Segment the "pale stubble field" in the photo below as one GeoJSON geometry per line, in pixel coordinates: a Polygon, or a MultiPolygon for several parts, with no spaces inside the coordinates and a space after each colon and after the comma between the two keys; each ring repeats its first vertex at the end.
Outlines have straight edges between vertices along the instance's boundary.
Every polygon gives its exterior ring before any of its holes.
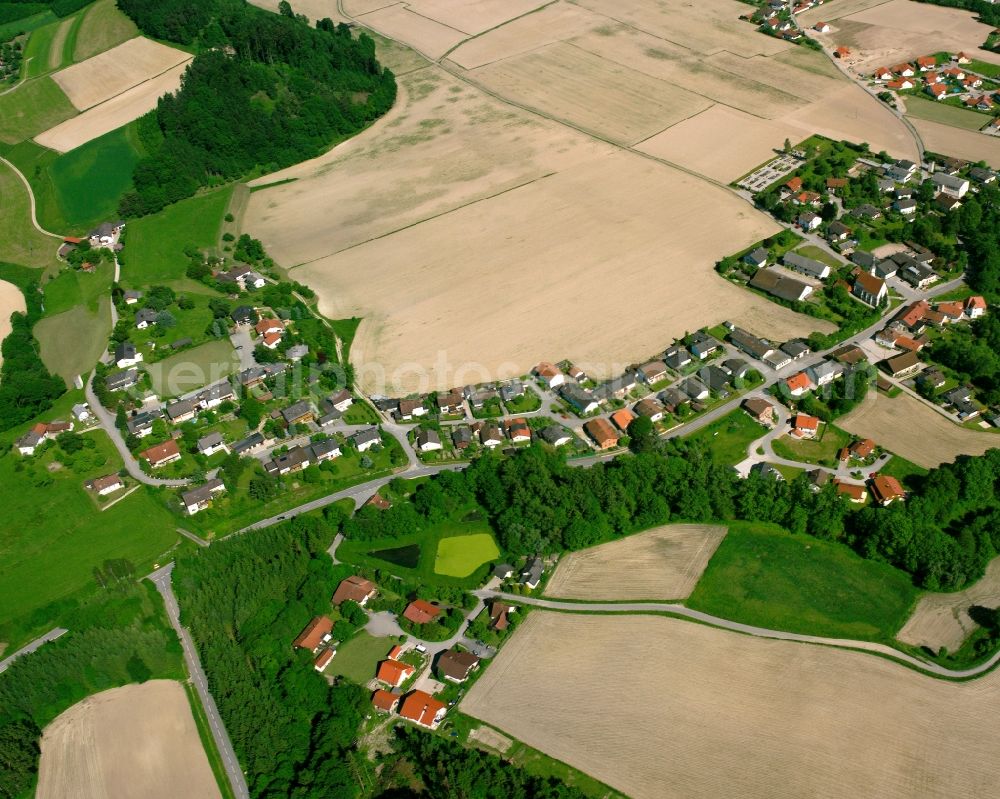
{"type": "Polygon", "coordinates": [[[996,672],[964,685],[932,679],[875,656],[823,647],[750,637],[665,617],[575,615],[534,610],[468,693],[460,709],[638,799],[715,799],[726,796],[768,799],[841,799],[848,796],[900,799],[993,795],[1000,742],[992,732],[1000,698],[996,672]]]}

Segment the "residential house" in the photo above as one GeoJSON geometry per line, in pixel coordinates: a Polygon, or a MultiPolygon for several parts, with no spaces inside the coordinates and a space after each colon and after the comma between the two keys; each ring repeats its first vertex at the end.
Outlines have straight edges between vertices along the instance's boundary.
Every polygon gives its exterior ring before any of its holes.
{"type": "Polygon", "coordinates": [[[745,254],[742,259],[743,262],[752,266],[759,268],[766,266],[770,257],[769,249],[762,247],[758,247],[745,254]]]}
{"type": "Polygon", "coordinates": [[[503,433],[499,427],[491,422],[478,425],[478,432],[481,444],[491,449],[501,445],[504,441],[503,433]]]}
{"type": "Polygon", "coordinates": [[[962,205],[961,201],[954,197],[950,197],[940,193],[934,200],[934,208],[943,213],[949,213],[957,209],[962,205]]]}
{"type": "Polygon", "coordinates": [[[835,478],[834,483],[837,489],[838,494],[845,497],[851,502],[857,504],[864,503],[867,499],[868,493],[864,485],[845,482],[835,478]]]}
{"type": "Polygon", "coordinates": [[[439,435],[437,431],[433,429],[422,429],[417,432],[415,439],[416,446],[419,451],[423,453],[442,450],[443,446],[439,435]]]}
{"type": "Polygon", "coordinates": [[[690,336],[688,346],[693,356],[699,360],[704,360],[717,351],[721,346],[720,342],[702,331],[698,331],[690,336]]]}
{"type": "Polygon", "coordinates": [[[795,279],[786,276],[769,268],[764,268],[758,270],[749,282],[750,286],[783,299],[791,301],[802,301],[812,293],[813,287],[795,279]]]}
{"type": "Polygon", "coordinates": [[[377,712],[392,714],[396,709],[400,699],[400,696],[384,689],[377,689],[372,696],[372,704],[377,712]]]}
{"type": "Polygon", "coordinates": [[[162,412],[158,409],[137,413],[126,419],[126,428],[129,434],[141,438],[151,434],[153,430],[153,425],[156,420],[162,417],[162,412]]]}
{"type": "Polygon", "coordinates": [[[581,388],[576,383],[568,383],[560,389],[559,395],[564,400],[580,415],[587,415],[597,411],[600,406],[592,393],[581,388]]]}
{"type": "Polygon", "coordinates": [[[805,342],[800,339],[795,339],[784,343],[778,348],[794,360],[798,360],[811,354],[812,350],[805,342]]]}
{"type": "Polygon", "coordinates": [[[979,318],[984,315],[988,307],[984,298],[978,295],[967,298],[965,302],[965,312],[969,319],[974,319],[979,318]]]}
{"type": "MultiPolygon", "coordinates": [[[[523,382],[519,380],[511,380],[504,383],[500,386],[500,395],[502,400],[506,403],[512,402],[524,396],[527,391],[523,382]]],[[[574,366],[570,371],[576,371],[582,374],[582,370],[576,370],[574,366]]]]}
{"type": "Polygon", "coordinates": [[[847,187],[849,180],[846,178],[840,178],[832,177],[826,179],[825,186],[828,192],[835,194],[839,191],[847,187]]]}
{"type": "Polygon", "coordinates": [[[489,609],[491,621],[490,626],[494,629],[500,631],[508,629],[510,625],[509,613],[516,612],[516,607],[495,599],[491,603],[489,609]]]}
{"type": "Polygon", "coordinates": [[[867,360],[867,356],[861,348],[855,345],[844,345],[832,353],[831,357],[838,362],[845,365],[854,365],[863,361],[867,360]]]}
{"type": "Polygon", "coordinates": [[[423,403],[423,399],[404,399],[399,401],[398,407],[395,416],[398,421],[407,421],[411,420],[415,417],[420,417],[426,414],[427,410],[423,403]]]}
{"type": "Polygon", "coordinates": [[[459,450],[466,450],[472,443],[473,436],[471,430],[468,426],[462,425],[451,428],[451,435],[453,446],[459,450]]]}
{"type": "Polygon", "coordinates": [[[856,277],[851,289],[852,295],[871,307],[877,307],[887,298],[888,290],[884,279],[861,271],[856,277]]]}
{"type": "Polygon", "coordinates": [[[689,404],[692,399],[677,387],[670,387],[660,393],[658,398],[668,412],[675,413],[680,407],[689,404]]]}
{"type": "Polygon", "coordinates": [[[578,382],[582,382],[587,380],[588,375],[583,369],[575,365],[570,365],[567,371],[569,377],[578,382]]]}
{"type": "Polygon", "coordinates": [[[532,438],[531,430],[525,419],[521,418],[506,420],[504,424],[507,436],[512,443],[521,443],[530,442],[532,438]]]}
{"type": "Polygon", "coordinates": [[[198,411],[200,406],[195,400],[191,399],[177,401],[166,406],[165,411],[167,417],[172,424],[179,424],[194,418],[198,411]]]}
{"type": "Polygon", "coordinates": [[[784,477],[779,470],[769,463],[765,462],[758,462],[750,466],[749,473],[754,474],[779,482],[784,481],[784,477]]]}
{"type": "Polygon", "coordinates": [[[822,469],[817,468],[809,471],[806,474],[809,484],[810,489],[815,492],[821,491],[830,480],[830,473],[822,469]]]}
{"type": "Polygon", "coordinates": [[[216,408],[225,402],[235,400],[235,394],[232,387],[227,380],[206,388],[197,395],[197,402],[206,410],[216,408]]]}
{"type": "Polygon", "coordinates": [[[850,50],[845,46],[839,46],[835,48],[833,55],[838,59],[843,59],[847,58],[850,54],[850,50]]]}
{"type": "Polygon", "coordinates": [[[664,354],[664,361],[670,367],[678,370],[692,363],[692,359],[691,355],[683,345],[673,345],[666,350],[664,354]]]}
{"type": "Polygon", "coordinates": [[[231,453],[241,456],[249,456],[259,451],[267,445],[267,441],[262,434],[258,432],[254,432],[231,447],[231,453]]]}
{"type": "Polygon", "coordinates": [[[255,324],[259,318],[256,310],[250,306],[243,305],[236,308],[230,313],[230,317],[237,326],[245,326],[255,324]]]}
{"type": "Polygon", "coordinates": [[[399,710],[399,716],[429,729],[436,729],[445,715],[447,708],[445,704],[423,691],[413,691],[404,698],[399,710]]]}
{"type": "Polygon", "coordinates": [[[188,515],[192,516],[209,507],[215,495],[226,490],[225,484],[219,479],[211,479],[200,487],[181,493],[181,503],[188,515]]]}
{"type": "Polygon", "coordinates": [[[923,72],[934,69],[936,66],[936,59],[932,56],[921,56],[916,59],[916,63],[920,71],[923,72]]]}
{"type": "Polygon", "coordinates": [[[803,181],[801,177],[797,176],[792,176],[784,185],[787,190],[791,193],[798,193],[802,191],[803,187],[803,181]]]}
{"type": "Polygon", "coordinates": [[[318,616],[313,618],[293,641],[293,648],[308,650],[315,655],[320,648],[332,640],[332,633],[333,621],[327,616],[318,616]]]}
{"type": "Polygon", "coordinates": [[[801,214],[797,217],[797,223],[801,229],[808,232],[818,229],[822,224],[822,218],[811,211],[808,211],[801,214]]]}
{"type": "Polygon", "coordinates": [[[85,421],[91,418],[91,411],[88,405],[81,403],[79,403],[72,406],[72,414],[77,421],[85,421]]]}
{"type": "Polygon", "coordinates": [[[941,172],[935,172],[931,177],[931,181],[939,192],[953,198],[960,199],[968,192],[970,184],[967,179],[951,175],[941,172]]]}
{"type": "Polygon", "coordinates": [[[137,384],[138,380],[139,374],[137,369],[133,368],[116,372],[109,375],[105,378],[105,384],[109,391],[115,392],[125,390],[137,384]]]}
{"type": "Polygon", "coordinates": [[[539,586],[544,570],[544,565],[540,557],[535,556],[527,560],[525,565],[520,574],[520,580],[521,584],[532,590],[539,586]]]}
{"type": "Polygon", "coordinates": [[[506,580],[513,576],[514,571],[514,567],[507,563],[498,563],[493,570],[493,576],[501,580],[506,580]]]}
{"type": "Polygon", "coordinates": [[[157,468],[181,459],[181,454],[177,444],[173,439],[152,447],[140,453],[140,457],[146,460],[152,468],[157,468]]]}
{"type": "Polygon", "coordinates": [[[404,618],[415,624],[424,624],[434,620],[441,612],[441,608],[431,603],[421,599],[416,599],[409,603],[403,613],[404,618]]]}
{"type": "Polygon", "coordinates": [[[931,82],[926,84],[925,90],[930,96],[936,100],[943,100],[948,96],[949,90],[946,84],[939,82],[931,82]]]}
{"type": "Polygon", "coordinates": [[[703,383],[695,377],[690,377],[679,383],[679,388],[692,400],[702,401],[709,398],[710,392],[709,388],[703,383]]]}
{"type": "Polygon", "coordinates": [[[622,433],[626,433],[629,426],[636,416],[631,410],[626,408],[616,411],[610,415],[610,420],[622,433]]]}
{"type": "Polygon", "coordinates": [[[805,372],[799,372],[785,380],[785,386],[789,393],[793,397],[800,397],[812,389],[813,385],[811,380],[805,372]]]}
{"type": "Polygon", "coordinates": [[[350,436],[349,439],[354,445],[359,452],[364,452],[381,443],[381,435],[378,427],[371,427],[359,431],[350,436]]]}
{"type": "Polygon", "coordinates": [[[443,415],[455,415],[464,413],[464,399],[460,392],[453,392],[447,393],[439,393],[435,400],[439,413],[443,415]]]}
{"type": "Polygon", "coordinates": [[[745,400],[742,404],[743,409],[753,418],[761,424],[768,426],[774,425],[774,406],[769,402],[760,398],[753,397],[745,400]]]}
{"type": "Polygon", "coordinates": [[[874,453],[876,446],[874,441],[869,438],[865,438],[856,440],[849,445],[848,450],[851,456],[856,459],[864,461],[874,453]]]}
{"type": "Polygon", "coordinates": [[[745,360],[738,358],[731,358],[723,362],[722,366],[729,374],[732,380],[739,380],[744,378],[750,370],[750,366],[745,360]]]}
{"type": "Polygon", "coordinates": [[[881,218],[882,214],[880,209],[869,203],[864,203],[854,208],[851,212],[853,215],[863,219],[874,220],[881,218]]]}
{"type": "Polygon", "coordinates": [[[363,607],[377,594],[376,586],[370,581],[357,575],[352,575],[341,581],[332,598],[332,603],[338,606],[344,602],[350,600],[363,607]]]}
{"type": "Polygon", "coordinates": [[[480,658],[469,652],[452,648],[444,652],[439,656],[437,664],[437,671],[447,681],[458,684],[465,682],[473,671],[479,668],[480,658]]]}
{"type": "Polygon", "coordinates": [[[729,337],[732,344],[743,352],[758,360],[762,360],[769,355],[774,352],[774,348],[766,341],[753,335],[746,331],[740,328],[734,328],[730,333],[729,337]]]}
{"type": "Polygon", "coordinates": [[[315,415],[312,407],[308,400],[301,400],[281,410],[281,415],[287,425],[298,424],[305,424],[314,420],[315,415]]]}
{"type": "Polygon", "coordinates": [[[127,341],[119,344],[115,349],[114,358],[116,364],[120,369],[133,366],[143,360],[143,354],[139,353],[134,345],[127,341]]]}
{"type": "Polygon", "coordinates": [[[898,274],[899,278],[913,287],[919,289],[925,289],[940,279],[940,276],[935,273],[932,268],[921,263],[914,261],[902,269],[898,274]]]}
{"type": "Polygon", "coordinates": [[[17,440],[15,445],[22,456],[33,456],[36,448],[46,441],[45,424],[37,424],[17,440]]]}
{"type": "Polygon", "coordinates": [[[135,317],[135,327],[138,329],[145,329],[157,323],[158,313],[154,310],[150,308],[143,308],[136,312],[135,317]]]}
{"type": "Polygon", "coordinates": [[[379,663],[376,675],[377,680],[392,687],[397,688],[401,686],[408,679],[413,676],[416,670],[412,665],[395,660],[384,660],[379,663]]]}
{"type": "Polygon", "coordinates": [[[636,388],[637,380],[635,373],[630,370],[621,375],[600,385],[594,392],[594,396],[600,401],[606,401],[612,399],[622,399],[629,392],[636,388]]]}
{"type": "Polygon", "coordinates": [[[783,351],[779,349],[778,350],[774,350],[763,359],[765,364],[776,370],[779,370],[792,363],[792,359],[783,351]]]}
{"type": "Polygon", "coordinates": [[[310,453],[300,445],[291,448],[285,453],[275,456],[263,465],[268,474],[280,476],[306,469],[310,464],[310,453]]]}
{"type": "Polygon", "coordinates": [[[992,170],[980,167],[972,167],[969,171],[970,178],[978,183],[986,185],[993,184],[996,180],[997,175],[992,170]]]}
{"type": "Polygon", "coordinates": [[[638,372],[646,384],[652,385],[667,378],[667,366],[663,361],[656,360],[645,363],[638,368],[638,372]]]}
{"type": "Polygon", "coordinates": [[[143,295],[143,292],[135,290],[127,289],[123,291],[123,298],[126,305],[136,305],[143,295]]]}
{"type": "Polygon", "coordinates": [[[96,493],[100,496],[105,496],[118,490],[122,489],[125,485],[123,479],[116,474],[112,474],[96,478],[87,483],[87,487],[96,493]]]}
{"type": "Polygon", "coordinates": [[[645,398],[636,403],[632,410],[638,415],[647,418],[654,422],[660,421],[664,415],[664,409],[659,403],[650,398],[645,398]]]}
{"type": "Polygon", "coordinates": [[[823,361],[818,364],[809,367],[806,371],[810,379],[817,387],[821,387],[830,383],[844,374],[845,368],[839,363],[828,361],[823,361]]]}
{"type": "Polygon", "coordinates": [[[912,199],[897,199],[893,204],[893,209],[905,217],[913,217],[916,213],[918,206],[917,201],[912,199]]]}
{"type": "Polygon", "coordinates": [[[916,352],[909,351],[882,362],[891,376],[897,379],[904,379],[913,375],[924,367],[916,352]]]}
{"type": "Polygon", "coordinates": [[[851,262],[859,266],[864,270],[870,272],[874,267],[877,260],[872,253],[856,249],[851,253],[850,258],[851,262]]]}
{"type": "Polygon", "coordinates": [[[930,310],[930,304],[924,300],[918,300],[902,308],[892,320],[905,326],[914,334],[922,333],[925,328],[923,321],[930,310]]]}
{"type": "Polygon", "coordinates": [[[805,257],[793,252],[785,254],[783,258],[784,265],[794,270],[816,279],[825,280],[831,274],[831,268],[826,264],[810,258],[805,257]]]}
{"type": "Polygon", "coordinates": [[[572,436],[563,428],[557,425],[551,425],[542,429],[539,434],[543,441],[555,447],[559,447],[568,443],[572,440],[572,436]]]}
{"type": "Polygon", "coordinates": [[[312,444],[307,448],[310,462],[315,463],[320,463],[340,457],[342,453],[339,444],[333,439],[326,439],[312,444]]]}
{"type": "Polygon", "coordinates": [[[105,222],[100,225],[89,233],[87,238],[92,247],[111,247],[116,243],[117,237],[125,227],[125,222],[120,220],[113,222],[105,222]]]}
{"type": "Polygon", "coordinates": [[[832,242],[842,242],[848,239],[852,233],[851,229],[839,221],[832,221],[828,227],[827,232],[827,239],[832,242]]]}
{"type": "Polygon", "coordinates": [[[874,500],[880,505],[884,507],[895,501],[905,499],[906,493],[898,479],[888,475],[878,474],[869,482],[874,500]]]}
{"type": "Polygon", "coordinates": [[[587,421],[584,425],[584,429],[587,434],[595,443],[600,450],[609,449],[617,446],[619,437],[612,426],[606,419],[601,418],[598,418],[587,421]]]}
{"type": "Polygon", "coordinates": [[[817,435],[820,421],[817,417],[801,413],[794,415],[791,421],[792,435],[801,439],[813,439],[817,435]]]}
{"type": "Polygon", "coordinates": [[[829,33],[832,29],[830,25],[825,22],[821,21],[814,24],[813,28],[816,32],[823,33],[829,33]]]}
{"type": "Polygon", "coordinates": [[[908,63],[901,63],[891,67],[891,71],[897,75],[903,77],[912,77],[915,75],[915,71],[912,65],[908,63]]]}
{"type": "Polygon", "coordinates": [[[361,507],[372,507],[380,511],[387,510],[392,507],[392,503],[381,495],[380,493],[376,492],[363,503],[361,507]]]}
{"type": "Polygon", "coordinates": [[[321,673],[325,671],[326,668],[335,656],[337,650],[329,648],[322,651],[313,661],[313,666],[316,671],[321,673]]]}
{"type": "Polygon", "coordinates": [[[553,364],[546,362],[541,362],[534,368],[533,372],[539,380],[543,382],[549,389],[554,389],[566,383],[566,377],[560,369],[553,364]]]}
{"type": "Polygon", "coordinates": [[[724,398],[728,396],[729,373],[720,367],[713,364],[699,370],[698,376],[709,388],[711,392],[713,392],[721,398],[724,398]]]}

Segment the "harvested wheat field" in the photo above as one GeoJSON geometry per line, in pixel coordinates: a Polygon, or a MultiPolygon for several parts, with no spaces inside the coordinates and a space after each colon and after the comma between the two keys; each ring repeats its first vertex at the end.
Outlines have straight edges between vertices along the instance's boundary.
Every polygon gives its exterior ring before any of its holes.
{"type": "Polygon", "coordinates": [[[849,61],[852,70],[864,74],[879,66],[887,66],[942,51],[954,54],[961,51],[972,53],[982,60],[1000,64],[1000,54],[979,49],[993,28],[976,20],[972,12],[936,6],[911,0],[890,0],[876,6],[839,18],[834,32],[823,37],[832,44],[848,46],[853,52],[849,61]]]}
{"type": "Polygon", "coordinates": [[[82,111],[98,105],[191,59],[191,54],[158,43],[143,37],[137,37],[105,52],[53,74],[52,78],[57,83],[77,109],[82,111]]]}
{"type": "Polygon", "coordinates": [[[173,799],[177,797],[219,797],[220,793],[200,739],[183,686],[173,681],[155,680],[105,691],[84,699],[56,718],[43,732],[36,799],[90,799],[108,797],[119,799],[173,799]]]}
{"type": "Polygon", "coordinates": [[[821,4],[796,15],[796,19],[800,27],[811,27],[820,21],[825,21],[831,24],[835,33],[837,29],[836,21],[842,18],[889,2],[889,0],[837,0],[834,2],[821,4]]]}
{"type": "MultiPolygon", "coordinates": [[[[0,343],[4,340],[12,329],[10,318],[14,312],[24,313],[26,309],[25,298],[21,291],[16,285],[0,280],[0,343]]],[[[0,363],[2,363],[2,357],[0,357],[0,363]]]]}
{"type": "Polygon", "coordinates": [[[880,393],[870,393],[865,402],[838,421],[840,427],[860,437],[872,438],[881,446],[925,468],[933,468],[945,462],[951,462],[960,454],[979,455],[990,449],[1000,447],[1000,435],[972,430],[959,426],[906,393],[891,399],[880,393]]]}
{"type": "Polygon", "coordinates": [[[724,526],[679,524],[660,527],[587,549],[570,553],[562,558],[545,591],[548,596],[571,599],[598,600],[680,600],[688,597],[727,531],[724,526]]]}
{"type": "Polygon", "coordinates": [[[951,653],[957,651],[968,636],[978,626],[970,617],[968,611],[970,607],[977,606],[992,608],[1000,608],[1000,556],[991,561],[981,579],[963,591],[948,593],[926,593],[919,601],[910,618],[897,635],[898,640],[917,646],[926,646],[936,651],[945,646],[951,653]]]}
{"type": "Polygon", "coordinates": [[[34,139],[37,143],[60,152],[67,152],[126,124],[155,108],[158,100],[163,94],[175,91],[180,87],[181,77],[188,66],[185,62],[156,77],[139,84],[95,107],[40,134],[34,139]]]}
{"type": "Polygon", "coordinates": [[[430,59],[438,59],[464,39],[467,35],[461,31],[423,16],[410,10],[406,4],[398,3],[356,16],[357,21],[372,28],[383,35],[403,42],[430,59]]]}
{"type": "Polygon", "coordinates": [[[861,653],[746,636],[665,617],[575,615],[534,610],[466,696],[461,710],[637,799],[742,797],[768,799],[867,797],[899,799],[992,795],[995,789],[1000,742],[993,733],[1000,704],[1000,676],[995,672],[970,683],[958,684],[932,679],[883,659],[861,653]]]}
{"type": "MultiPolygon", "coordinates": [[[[977,132],[965,130],[936,122],[910,117],[910,120],[920,134],[928,150],[976,162],[982,160],[994,167],[1000,167],[1000,137],[991,136],[977,132]]],[[[983,115],[984,123],[989,120],[983,115]]]]}
{"type": "Polygon", "coordinates": [[[417,14],[429,18],[470,35],[475,35],[503,24],[515,18],[533,11],[546,4],[548,0],[408,0],[406,5],[417,14]]]}

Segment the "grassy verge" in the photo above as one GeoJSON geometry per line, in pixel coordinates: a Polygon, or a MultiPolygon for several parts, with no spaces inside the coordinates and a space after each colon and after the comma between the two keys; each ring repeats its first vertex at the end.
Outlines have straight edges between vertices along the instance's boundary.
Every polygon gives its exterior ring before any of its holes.
{"type": "Polygon", "coordinates": [[[832,424],[824,423],[820,435],[814,440],[798,440],[788,435],[774,440],[772,446],[776,454],[783,458],[807,463],[834,466],[838,463],[838,452],[850,443],[852,437],[832,424]]]}
{"type": "Polygon", "coordinates": [[[894,635],[905,622],[919,593],[907,575],[887,565],[863,559],[844,545],[789,533],[773,525],[733,522],[686,605],[727,619],[768,628],[815,635],[876,641],[894,645],[894,635]]]}
{"type": "Polygon", "coordinates": [[[374,678],[378,662],[384,659],[395,642],[393,638],[377,638],[362,630],[338,648],[336,656],[327,668],[325,674],[332,676],[342,676],[360,685],[364,685],[374,678]]]}
{"type": "Polygon", "coordinates": [[[185,682],[184,687],[201,742],[223,799],[234,799],[234,794],[230,785],[221,757],[210,730],[208,719],[196,690],[190,682],[185,682]]]}
{"type": "Polygon", "coordinates": [[[738,463],[746,458],[748,445],[767,432],[766,428],[756,422],[741,410],[735,410],[688,437],[692,441],[698,441],[708,448],[719,462],[731,465],[738,463]]]}
{"type": "Polygon", "coordinates": [[[919,119],[941,123],[964,130],[977,131],[989,121],[988,117],[978,112],[952,106],[939,101],[926,99],[916,95],[912,95],[905,98],[906,108],[906,116],[919,119]]]}

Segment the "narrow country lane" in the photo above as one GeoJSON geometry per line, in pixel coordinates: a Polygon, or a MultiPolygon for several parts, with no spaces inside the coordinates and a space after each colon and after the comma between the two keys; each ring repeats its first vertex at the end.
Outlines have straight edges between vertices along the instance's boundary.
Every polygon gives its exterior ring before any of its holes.
{"type": "Polygon", "coordinates": [[[69,631],[66,628],[56,627],[26,645],[0,661],[0,673],[5,672],[16,659],[34,652],[46,643],[53,641],[69,631]]]}
{"type": "Polygon", "coordinates": [[[37,220],[36,213],[36,203],[34,194],[30,184],[22,172],[10,161],[0,155],[0,161],[11,169],[24,185],[29,197],[31,222],[34,228],[40,233],[46,236],[61,240],[63,239],[63,235],[48,231],[41,227],[37,220]]]}

